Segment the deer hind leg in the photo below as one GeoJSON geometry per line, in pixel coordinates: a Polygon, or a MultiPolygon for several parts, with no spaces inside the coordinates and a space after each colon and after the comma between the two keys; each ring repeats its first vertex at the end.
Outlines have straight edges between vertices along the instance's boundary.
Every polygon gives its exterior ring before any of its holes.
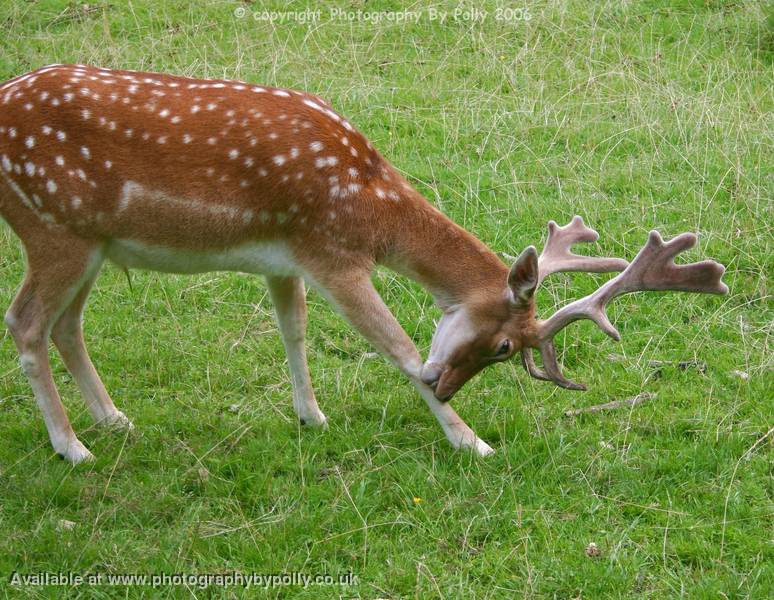
{"type": "Polygon", "coordinates": [[[92,275],[85,281],[73,300],[64,310],[52,328],[51,336],[67,368],[72,375],[95,421],[101,425],[130,429],[134,428],[131,421],[120,411],[115,406],[99,376],[90,358],[84,342],[82,324],[82,315],[84,306],[98,273],[98,266],[92,275]]]}
{"type": "Polygon", "coordinates": [[[300,277],[267,277],[267,282],[274,307],[283,343],[287,354],[292,383],[293,403],[297,415],[302,424],[325,427],[327,423],[326,417],[320,410],[314,395],[306,357],[305,342],[305,334],[307,319],[307,313],[304,282],[300,277]]]}
{"type": "Polygon", "coordinates": [[[59,454],[74,464],[94,457],[77,438],[72,428],[52,377],[48,349],[48,341],[52,327],[63,311],[72,301],[85,282],[94,276],[102,260],[100,250],[77,239],[60,240],[50,236],[40,236],[39,240],[44,247],[26,244],[28,266],[25,281],[8,311],[5,319],[19,352],[21,366],[31,385],[37,404],[41,410],[53,448],[59,454]]]}

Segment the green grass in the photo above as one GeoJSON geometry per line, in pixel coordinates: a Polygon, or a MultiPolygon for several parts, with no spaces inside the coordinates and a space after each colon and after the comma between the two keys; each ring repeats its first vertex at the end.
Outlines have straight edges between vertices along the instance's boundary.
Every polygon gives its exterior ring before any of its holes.
{"type": "MultiPolygon", "coordinates": [[[[131,437],[92,429],[85,407],[57,356],[54,373],[77,432],[98,458],[95,464],[73,468],[55,458],[8,334],[0,345],[0,593],[60,598],[61,588],[10,588],[10,572],[256,572],[356,573],[357,587],[287,587],[266,591],[267,597],[458,598],[554,597],[559,598],[766,598],[774,588],[774,478],[772,472],[772,262],[774,12],[755,1],[529,2],[530,21],[431,22],[426,15],[412,24],[371,24],[330,20],[328,7],[396,9],[399,2],[325,3],[320,23],[280,25],[233,17],[236,6],[259,11],[258,4],[170,0],[119,2],[79,19],[67,18],[70,2],[6,0],[0,7],[0,80],[57,61],[228,78],[307,89],[327,97],[436,205],[496,250],[513,254],[544,238],[545,223],[579,214],[604,234],[597,250],[632,257],[655,226],[667,237],[688,230],[700,233],[700,244],[687,258],[711,256],[728,266],[729,297],[645,294],[620,299],[610,311],[624,338],[616,345],[587,323],[573,325],[560,339],[567,374],[591,385],[584,395],[528,379],[516,362],[491,368],[472,381],[453,402],[461,415],[498,453],[485,461],[452,450],[414,390],[312,292],[308,348],[318,399],[332,426],[326,433],[299,428],[293,415],[288,374],[263,280],[233,273],[183,277],[133,271],[131,290],[120,270],[106,267],[86,311],[86,334],[93,358],[117,404],[138,426],[131,437]],[[658,398],[636,408],[567,418],[564,410],[633,396],[646,390],[658,398]],[[702,360],[707,371],[648,368],[653,360],[702,360]],[[598,545],[600,557],[584,553],[590,541],[598,545]]],[[[424,290],[380,270],[377,285],[408,332],[425,353],[438,315],[424,290]]],[[[200,590],[181,587],[72,589],[85,597],[242,597],[241,588],[200,590]]],[[[22,253],[10,229],[0,228],[0,306],[8,306],[23,275],[22,253]]],[[[558,275],[538,295],[542,313],[597,286],[602,277],[558,275]]]]}

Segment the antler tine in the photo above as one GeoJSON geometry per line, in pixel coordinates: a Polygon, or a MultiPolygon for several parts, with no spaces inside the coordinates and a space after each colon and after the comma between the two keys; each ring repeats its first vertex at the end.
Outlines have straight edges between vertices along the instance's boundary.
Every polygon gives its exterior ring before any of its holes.
{"type": "Polygon", "coordinates": [[[564,377],[558,364],[555,347],[552,340],[547,340],[539,345],[539,349],[543,363],[544,368],[551,381],[560,387],[572,390],[584,391],[587,389],[585,385],[574,382],[564,377]]]}
{"type": "Polygon", "coordinates": [[[536,366],[532,352],[532,348],[528,347],[522,347],[521,353],[522,365],[529,375],[537,379],[545,381],[551,381],[551,379],[547,374],[547,373],[536,366]]]}
{"type": "Polygon", "coordinates": [[[622,271],[629,263],[619,258],[593,257],[577,255],[571,252],[571,247],[575,244],[581,242],[596,242],[599,238],[599,234],[594,230],[585,226],[582,218],[576,215],[569,224],[560,228],[554,220],[548,222],[548,239],[538,261],[539,283],[550,274],[563,271],[604,272],[622,271]]]}
{"type": "Polygon", "coordinates": [[[536,379],[547,381],[552,381],[561,387],[574,390],[586,390],[586,386],[574,382],[565,378],[562,374],[557,362],[555,348],[552,341],[550,339],[547,343],[539,347],[545,370],[538,368],[535,363],[532,353],[532,348],[526,347],[522,348],[521,354],[523,366],[530,376],[536,379]]]}
{"type": "Polygon", "coordinates": [[[539,323],[538,344],[545,372],[536,368],[530,354],[524,359],[525,367],[532,376],[546,375],[559,386],[571,389],[586,389],[582,386],[564,378],[558,365],[553,340],[556,333],[574,321],[581,319],[591,319],[607,334],[615,340],[620,340],[620,334],[609,320],[605,311],[606,305],[617,296],[638,291],[681,291],[703,293],[725,294],[729,289],[721,280],[726,268],[717,262],[709,260],[683,265],[676,265],[673,261],[677,255],[695,245],[698,238],[692,233],[683,233],[665,243],[657,231],[651,231],[647,242],[634,259],[623,272],[603,285],[592,294],[569,304],[558,311],[547,320],[539,323]]]}

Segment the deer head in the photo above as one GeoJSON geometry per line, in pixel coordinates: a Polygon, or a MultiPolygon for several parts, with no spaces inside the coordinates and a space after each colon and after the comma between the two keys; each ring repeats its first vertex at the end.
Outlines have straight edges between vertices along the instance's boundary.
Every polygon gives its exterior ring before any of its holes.
{"type": "Polygon", "coordinates": [[[658,232],[652,230],[647,242],[631,263],[619,258],[579,256],[570,250],[575,243],[596,241],[599,237],[597,232],[585,226],[578,215],[567,225],[560,228],[553,220],[548,223],[548,239],[540,257],[533,246],[528,247],[516,260],[495,294],[489,293],[479,299],[453,306],[444,313],[434,336],[429,357],[422,370],[421,379],[433,388],[438,400],[447,401],[474,375],[488,365],[506,360],[520,352],[523,366],[532,377],[552,382],[565,389],[586,390],[585,386],[565,379],[558,364],[553,338],[562,328],[579,319],[590,319],[616,341],[621,337],[604,313],[607,303],[617,296],[638,291],[678,291],[724,294],[729,290],[721,280],[725,268],[713,260],[677,266],[673,261],[678,254],[694,246],[697,240],[694,234],[684,233],[665,243],[658,232]],[[537,320],[534,299],[535,291],[544,278],[553,273],[570,271],[603,273],[622,271],[593,293],[562,308],[546,320],[537,320]],[[538,349],[543,363],[542,369],[535,365],[532,348],[538,349]]]}

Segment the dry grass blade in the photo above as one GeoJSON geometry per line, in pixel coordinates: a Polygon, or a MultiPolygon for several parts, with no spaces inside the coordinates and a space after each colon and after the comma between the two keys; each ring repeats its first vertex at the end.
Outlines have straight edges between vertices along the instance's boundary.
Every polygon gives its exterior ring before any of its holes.
{"type": "Polygon", "coordinates": [[[657,398],[657,394],[650,392],[643,392],[632,398],[624,400],[618,400],[605,403],[577,409],[565,410],[564,415],[569,417],[587,413],[592,413],[618,409],[624,407],[630,406],[632,407],[657,398]]]}
{"type": "Polygon", "coordinates": [[[57,24],[72,21],[81,21],[87,18],[96,16],[110,9],[112,5],[108,3],[96,5],[85,4],[80,6],[72,4],[68,6],[57,15],[51,22],[51,24],[57,24]]]}

